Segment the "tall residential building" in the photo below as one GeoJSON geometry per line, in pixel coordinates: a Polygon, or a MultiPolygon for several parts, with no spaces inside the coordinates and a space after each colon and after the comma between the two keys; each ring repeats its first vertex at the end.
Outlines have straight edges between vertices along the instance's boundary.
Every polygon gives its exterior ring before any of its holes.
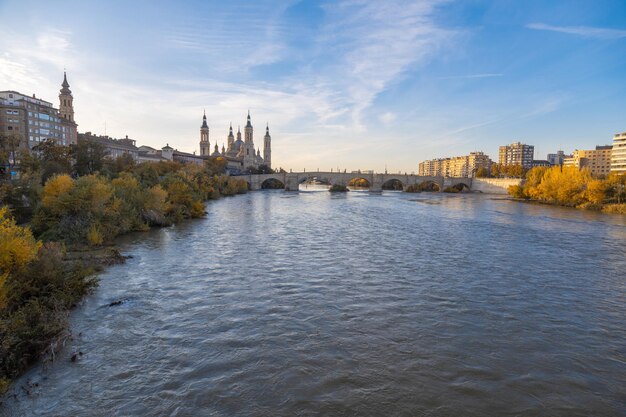
{"type": "Polygon", "coordinates": [[[77,139],[77,126],[74,120],[73,99],[65,74],[60,96],[60,110],[56,109],[51,102],[37,98],[33,93],[32,97],[15,91],[0,91],[0,132],[4,134],[17,134],[21,139],[21,147],[30,149],[49,138],[61,145],[75,144],[77,139]]]}
{"type": "Polygon", "coordinates": [[[521,142],[515,142],[507,146],[500,146],[499,151],[499,163],[504,166],[513,165],[520,165],[525,168],[529,169],[532,168],[534,156],[534,146],[520,143],[521,142]]]}
{"type": "Polygon", "coordinates": [[[418,171],[420,176],[433,176],[456,177],[473,177],[479,168],[484,168],[489,171],[492,163],[488,156],[482,152],[472,152],[468,155],[464,156],[424,161],[419,164],[418,171]]]}
{"type": "Polygon", "coordinates": [[[609,171],[622,174],[626,173],[626,132],[614,134],[613,142],[611,160],[611,167],[609,171]]]}
{"type": "Polygon", "coordinates": [[[605,146],[598,146],[593,150],[575,150],[571,157],[565,157],[563,165],[566,166],[573,166],[579,169],[587,168],[593,176],[605,176],[609,174],[611,170],[611,163],[612,145],[607,145],[605,146]]]}

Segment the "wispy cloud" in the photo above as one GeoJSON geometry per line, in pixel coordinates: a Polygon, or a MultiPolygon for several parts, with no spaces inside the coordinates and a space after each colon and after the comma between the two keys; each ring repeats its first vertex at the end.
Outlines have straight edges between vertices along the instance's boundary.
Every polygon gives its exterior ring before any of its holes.
{"type": "Polygon", "coordinates": [[[601,28],[585,26],[555,26],[542,23],[532,23],[525,26],[528,27],[526,28],[537,30],[551,31],[556,32],[581,36],[583,37],[601,39],[617,39],[626,38],[626,30],[607,28],[601,28]]]}
{"type": "Polygon", "coordinates": [[[341,115],[348,114],[350,118],[346,122],[354,128],[363,130],[362,112],[370,106],[378,95],[408,72],[411,67],[424,62],[439,47],[453,36],[453,32],[444,29],[435,24],[434,15],[437,7],[444,2],[437,0],[427,0],[419,2],[389,1],[382,2],[346,1],[326,7],[327,20],[318,39],[319,62],[329,57],[334,58],[315,70],[316,89],[306,88],[314,94],[325,96],[333,112],[341,115]]]}
{"type": "Polygon", "coordinates": [[[500,77],[504,76],[504,74],[498,73],[485,73],[481,74],[471,74],[463,75],[449,76],[439,77],[438,79],[444,80],[449,79],[474,79],[485,78],[500,77]]]}

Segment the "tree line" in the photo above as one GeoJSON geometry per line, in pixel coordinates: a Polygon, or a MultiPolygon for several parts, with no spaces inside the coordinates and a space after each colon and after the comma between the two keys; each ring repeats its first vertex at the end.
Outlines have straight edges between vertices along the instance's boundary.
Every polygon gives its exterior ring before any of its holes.
{"type": "Polygon", "coordinates": [[[203,166],[166,161],[137,164],[128,154],[111,160],[100,144],[81,141],[73,147],[64,147],[47,140],[31,152],[20,154],[20,179],[0,183],[0,393],[7,388],[10,381],[21,373],[45,351],[54,351],[56,342],[67,334],[67,311],[97,284],[94,273],[98,266],[85,261],[70,261],[68,255],[80,251],[96,249],[112,242],[116,236],[133,231],[143,231],[151,227],[166,226],[188,218],[196,218],[205,215],[204,201],[247,192],[247,181],[225,175],[226,160],[221,157],[207,160],[203,166]]]}
{"type": "Polygon", "coordinates": [[[566,206],[599,210],[611,213],[621,213],[626,214],[626,175],[611,174],[605,178],[594,178],[587,168],[580,170],[575,167],[535,167],[528,171],[524,184],[510,187],[508,193],[517,198],[538,201],[551,204],[566,206]]]}

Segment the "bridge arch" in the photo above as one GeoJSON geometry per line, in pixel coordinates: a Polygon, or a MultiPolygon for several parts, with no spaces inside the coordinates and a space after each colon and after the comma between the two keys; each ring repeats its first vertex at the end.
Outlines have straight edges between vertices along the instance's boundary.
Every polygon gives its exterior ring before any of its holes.
{"type": "Polygon", "coordinates": [[[444,189],[444,192],[451,193],[471,192],[471,189],[466,183],[462,182],[456,182],[456,183],[449,186],[444,189]]]}
{"type": "Polygon", "coordinates": [[[271,178],[266,178],[261,184],[261,189],[284,189],[285,187],[285,183],[281,180],[277,178],[273,177],[269,177],[271,178]]]}
{"type": "Polygon", "coordinates": [[[382,185],[382,190],[387,190],[400,191],[404,190],[405,184],[400,179],[396,178],[390,178],[385,180],[385,181],[382,185]]]}
{"type": "Polygon", "coordinates": [[[356,176],[348,181],[347,186],[348,187],[355,189],[369,189],[371,186],[371,182],[367,178],[359,177],[361,176],[356,176]]]}
{"type": "Polygon", "coordinates": [[[438,192],[442,191],[440,185],[434,181],[430,180],[428,180],[421,182],[418,186],[420,190],[420,191],[427,192],[438,192]]]}

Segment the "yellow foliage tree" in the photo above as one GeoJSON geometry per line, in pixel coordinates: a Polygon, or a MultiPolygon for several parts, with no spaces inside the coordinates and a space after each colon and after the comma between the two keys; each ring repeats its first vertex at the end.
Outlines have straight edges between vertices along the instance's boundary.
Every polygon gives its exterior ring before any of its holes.
{"type": "Polygon", "coordinates": [[[68,174],[63,174],[52,177],[48,180],[45,185],[42,192],[42,206],[48,209],[53,213],[58,215],[59,214],[66,211],[71,203],[66,197],[75,184],[74,180],[68,174]]]}
{"type": "Polygon", "coordinates": [[[42,243],[34,238],[30,229],[25,227],[18,226],[11,215],[8,207],[5,206],[0,209],[0,308],[4,306],[4,301],[5,297],[4,286],[6,280],[11,273],[22,269],[36,257],[42,243]]]}

